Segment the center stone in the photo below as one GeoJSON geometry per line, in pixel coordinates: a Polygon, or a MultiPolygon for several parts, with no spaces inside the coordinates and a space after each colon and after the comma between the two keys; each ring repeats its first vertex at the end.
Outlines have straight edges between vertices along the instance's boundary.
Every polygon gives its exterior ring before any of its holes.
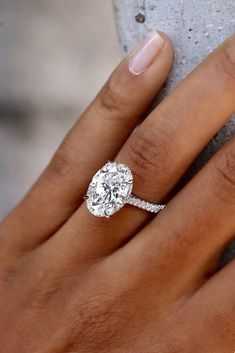
{"type": "Polygon", "coordinates": [[[128,166],[120,163],[112,162],[108,162],[96,173],[91,182],[88,189],[87,194],[87,206],[90,212],[96,216],[101,217],[108,217],[112,215],[122,208],[126,202],[132,190],[133,178],[131,171],[128,166]]]}

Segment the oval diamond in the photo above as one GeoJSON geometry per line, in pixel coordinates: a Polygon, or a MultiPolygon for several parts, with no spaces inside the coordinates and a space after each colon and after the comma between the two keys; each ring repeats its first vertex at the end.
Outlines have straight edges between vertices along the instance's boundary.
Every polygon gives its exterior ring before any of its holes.
{"type": "Polygon", "coordinates": [[[132,173],[128,166],[120,163],[112,162],[108,162],[96,173],[91,182],[88,189],[87,194],[87,206],[90,212],[94,215],[100,217],[109,217],[115,213],[123,207],[132,191],[133,179],[132,173]]]}

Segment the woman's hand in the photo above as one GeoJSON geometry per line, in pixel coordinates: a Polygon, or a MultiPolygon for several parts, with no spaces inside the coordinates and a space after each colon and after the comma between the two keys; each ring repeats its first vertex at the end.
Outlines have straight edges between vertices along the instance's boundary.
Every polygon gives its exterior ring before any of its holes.
{"type": "Polygon", "coordinates": [[[235,141],[230,141],[211,160],[168,204],[160,214],[153,218],[147,212],[128,205],[109,219],[95,217],[89,213],[83,199],[92,176],[108,159],[123,162],[131,168],[134,176],[134,194],[151,202],[158,202],[169,198],[170,193],[198,154],[235,110],[235,36],[229,39],[212,54],[157,107],[131,135],[134,129],[165,80],[172,62],[172,46],[164,33],[155,32],[133,53],[120,64],[90,106],[69,133],[42,175],[25,198],[2,223],[0,229],[0,353],[62,353],[66,352],[93,353],[97,352],[194,353],[198,352],[231,353],[235,350],[235,262],[217,272],[218,259],[226,244],[233,238],[235,230],[235,141]]]}

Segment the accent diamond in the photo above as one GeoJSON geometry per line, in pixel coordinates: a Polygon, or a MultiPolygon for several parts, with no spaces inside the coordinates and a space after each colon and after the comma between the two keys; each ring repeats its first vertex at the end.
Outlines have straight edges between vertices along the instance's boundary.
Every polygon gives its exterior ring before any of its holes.
{"type": "Polygon", "coordinates": [[[93,215],[100,217],[109,217],[115,213],[123,207],[131,194],[133,182],[133,177],[131,171],[128,166],[120,163],[112,162],[108,162],[96,173],[91,182],[88,189],[86,202],[89,210],[93,215]]]}

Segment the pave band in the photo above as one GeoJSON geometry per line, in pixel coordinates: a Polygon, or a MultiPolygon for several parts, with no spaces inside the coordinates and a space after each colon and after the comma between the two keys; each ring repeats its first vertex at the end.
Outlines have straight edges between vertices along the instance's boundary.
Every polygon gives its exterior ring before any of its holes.
{"type": "Polygon", "coordinates": [[[127,200],[126,203],[127,204],[140,208],[149,212],[157,214],[158,213],[163,209],[164,209],[165,205],[151,203],[141,199],[131,194],[127,200]]]}
{"type": "Polygon", "coordinates": [[[94,215],[98,217],[110,217],[122,208],[126,204],[134,206],[155,214],[162,210],[165,206],[160,204],[155,204],[141,199],[132,194],[133,182],[133,176],[129,167],[124,164],[115,162],[108,162],[95,174],[89,186],[85,197],[88,210],[94,215]]]}

